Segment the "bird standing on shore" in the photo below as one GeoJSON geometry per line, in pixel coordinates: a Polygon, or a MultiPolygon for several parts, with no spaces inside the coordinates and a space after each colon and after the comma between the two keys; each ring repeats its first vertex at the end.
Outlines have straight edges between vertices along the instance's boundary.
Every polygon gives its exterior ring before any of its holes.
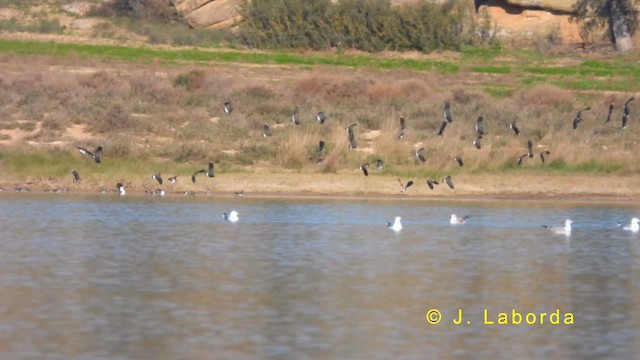
{"type": "Polygon", "coordinates": [[[367,169],[369,165],[368,163],[364,163],[366,164],[362,164],[359,168],[361,171],[362,169],[363,174],[366,176],[368,176],[368,169],[367,169]]]}
{"type": "Polygon", "coordinates": [[[415,155],[418,160],[423,163],[426,163],[426,158],[424,155],[425,148],[423,147],[418,150],[414,152],[415,155]]]}
{"type": "Polygon", "coordinates": [[[262,127],[263,132],[262,135],[262,136],[266,138],[266,137],[271,136],[270,128],[267,123],[264,123],[262,127]]]}
{"type": "Polygon", "coordinates": [[[300,125],[299,116],[299,107],[296,105],[293,110],[292,113],[291,118],[292,122],[296,125],[300,125]]]}
{"type": "Polygon", "coordinates": [[[400,178],[397,179],[401,186],[401,191],[402,193],[406,192],[407,189],[412,186],[414,182],[411,180],[410,180],[405,184],[402,182],[400,178]]]}
{"type": "Polygon", "coordinates": [[[450,102],[449,101],[445,101],[443,114],[444,116],[445,121],[449,122],[447,123],[452,123],[451,108],[450,102]]]}
{"type": "Polygon", "coordinates": [[[545,155],[549,155],[550,153],[551,152],[547,150],[545,151],[541,151],[539,155],[541,160],[544,165],[545,162],[545,155]]]}
{"type": "Polygon", "coordinates": [[[475,126],[475,129],[478,136],[484,136],[485,134],[483,126],[483,117],[481,114],[477,119],[475,126]]]}
{"type": "Polygon", "coordinates": [[[573,129],[576,130],[580,122],[584,121],[583,120],[581,117],[581,113],[584,111],[587,111],[591,109],[590,107],[587,107],[583,109],[578,111],[572,122],[573,129]]]}
{"type": "Polygon", "coordinates": [[[406,122],[404,117],[402,115],[399,119],[400,125],[400,129],[399,133],[397,137],[398,140],[404,138],[405,131],[406,127],[406,122]]]}
{"type": "Polygon", "coordinates": [[[171,184],[172,184],[176,183],[178,175],[175,176],[171,177],[170,177],[166,180],[171,184]]]}
{"type": "Polygon", "coordinates": [[[607,117],[605,121],[605,123],[609,122],[611,118],[612,113],[614,108],[614,103],[611,103],[609,106],[607,117]]]}
{"type": "Polygon", "coordinates": [[[449,186],[449,188],[453,189],[455,188],[452,180],[452,177],[449,175],[444,178],[443,181],[445,183],[449,186]]]}
{"type": "Polygon", "coordinates": [[[629,103],[634,100],[634,97],[632,97],[626,101],[623,106],[623,113],[622,124],[621,129],[625,129],[627,125],[628,119],[630,114],[629,103]]]}
{"type": "Polygon", "coordinates": [[[230,101],[226,101],[225,103],[224,101],[224,105],[223,109],[225,114],[229,114],[233,111],[233,107],[231,102],[230,101]]]}
{"type": "Polygon", "coordinates": [[[154,179],[160,184],[158,185],[162,185],[163,184],[163,180],[160,174],[158,173],[154,174],[152,176],[153,180],[154,179]]]}
{"type": "Polygon", "coordinates": [[[95,150],[96,151],[92,152],[87,149],[83,147],[75,147],[83,154],[90,155],[95,162],[96,163],[101,163],[101,156],[103,151],[103,147],[102,146],[98,146],[95,150]]]}
{"type": "Polygon", "coordinates": [[[322,111],[320,111],[316,116],[316,121],[320,123],[320,124],[324,124],[327,118],[324,112],[322,111]]]}
{"type": "Polygon", "coordinates": [[[515,121],[514,121],[509,124],[510,129],[513,131],[516,136],[518,136],[520,135],[520,131],[518,127],[517,126],[515,121]]]}
{"type": "Polygon", "coordinates": [[[455,156],[454,161],[456,161],[460,167],[463,167],[464,163],[463,161],[463,157],[461,155],[456,157],[455,156]]]}
{"type": "Polygon", "coordinates": [[[435,180],[430,178],[431,179],[427,179],[426,182],[427,186],[432,190],[434,190],[435,186],[435,185],[439,185],[439,182],[435,180]]]}
{"type": "Polygon", "coordinates": [[[483,137],[482,135],[478,135],[474,141],[472,142],[476,149],[480,150],[481,148],[481,140],[483,137]]]}

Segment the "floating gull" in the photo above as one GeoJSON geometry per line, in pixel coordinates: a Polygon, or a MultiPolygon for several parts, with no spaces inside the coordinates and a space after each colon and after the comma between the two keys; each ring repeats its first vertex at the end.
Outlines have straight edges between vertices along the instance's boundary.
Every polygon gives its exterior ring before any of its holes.
{"type": "Polygon", "coordinates": [[[402,230],[401,218],[400,216],[396,216],[393,223],[392,222],[388,222],[386,223],[388,228],[392,229],[394,231],[398,232],[401,230],[402,230]]]}
{"type": "Polygon", "coordinates": [[[366,164],[362,164],[359,168],[361,171],[362,169],[363,174],[366,176],[368,176],[368,169],[367,169],[369,165],[368,163],[364,163],[366,164]]]}
{"type": "Polygon", "coordinates": [[[634,218],[631,219],[631,223],[627,225],[626,226],[621,223],[618,223],[619,227],[620,227],[624,230],[634,232],[632,233],[637,233],[640,229],[640,219],[634,217],[634,218]]]}
{"type": "Polygon", "coordinates": [[[409,187],[413,185],[414,182],[411,180],[409,180],[405,185],[398,177],[398,182],[400,183],[401,187],[401,192],[406,192],[406,191],[409,187]]]}
{"type": "Polygon", "coordinates": [[[425,159],[424,153],[425,149],[423,148],[418,149],[420,150],[415,151],[415,155],[418,160],[423,163],[427,162],[426,161],[426,157],[425,159]]]}
{"type": "Polygon", "coordinates": [[[215,177],[214,172],[214,164],[213,162],[209,162],[208,170],[206,169],[199,170],[195,172],[192,176],[192,182],[195,183],[196,181],[196,177],[199,173],[203,173],[208,177],[215,177]]]}
{"type": "Polygon", "coordinates": [[[463,161],[463,157],[461,155],[456,157],[455,156],[454,161],[456,161],[460,167],[463,167],[464,163],[463,161]]]}
{"type": "Polygon", "coordinates": [[[516,124],[516,122],[514,121],[509,124],[510,129],[512,129],[515,135],[518,136],[520,135],[520,131],[516,124]]]}
{"type": "Polygon", "coordinates": [[[233,107],[231,102],[230,101],[226,101],[224,104],[224,112],[225,114],[229,114],[233,111],[233,107]]]}
{"type": "Polygon", "coordinates": [[[468,216],[459,217],[455,214],[451,214],[450,220],[450,224],[453,225],[458,225],[465,224],[468,220],[471,217],[467,215],[468,216]]]}
{"type": "Polygon", "coordinates": [[[581,117],[581,113],[584,111],[590,110],[592,108],[588,107],[578,111],[572,122],[573,129],[576,130],[580,122],[584,121],[583,120],[581,117]]]}
{"type": "Polygon", "coordinates": [[[125,195],[126,193],[126,191],[124,186],[121,181],[117,183],[117,188],[119,192],[119,195],[125,195]]]}
{"type": "Polygon", "coordinates": [[[606,120],[605,119],[605,123],[609,122],[611,118],[612,113],[614,108],[614,104],[612,102],[609,106],[609,108],[606,120]]]}
{"type": "Polygon", "coordinates": [[[316,121],[323,125],[327,118],[324,112],[322,111],[321,111],[316,115],[316,121]]]}
{"type": "Polygon", "coordinates": [[[103,150],[103,146],[98,146],[94,152],[92,152],[87,149],[83,147],[75,147],[83,154],[85,154],[91,156],[93,160],[97,163],[101,163],[101,155],[103,150]]]}
{"type": "Polygon", "coordinates": [[[435,185],[439,185],[439,182],[433,179],[428,179],[427,178],[426,183],[431,190],[434,190],[435,186],[435,185]]]}
{"type": "Polygon", "coordinates": [[[446,176],[443,180],[443,182],[447,184],[451,189],[454,189],[454,185],[452,181],[452,177],[449,175],[450,176],[446,176]]]}
{"type": "Polygon", "coordinates": [[[237,211],[233,210],[232,211],[228,213],[226,212],[222,215],[224,219],[225,220],[231,222],[237,222],[239,219],[238,215],[239,215],[237,211]]]}
{"type": "Polygon", "coordinates": [[[543,227],[548,229],[555,234],[565,235],[566,236],[570,236],[571,234],[571,224],[574,222],[570,219],[566,219],[565,222],[565,226],[563,227],[551,227],[547,225],[542,225],[543,227]]]}
{"type": "Polygon", "coordinates": [[[157,174],[152,175],[152,178],[156,180],[159,184],[160,185],[164,184],[163,183],[163,180],[160,174],[159,173],[155,173],[157,174]]]}
{"type": "Polygon", "coordinates": [[[78,172],[74,169],[71,170],[71,171],[73,179],[73,183],[76,183],[80,182],[80,176],[78,172]]]}

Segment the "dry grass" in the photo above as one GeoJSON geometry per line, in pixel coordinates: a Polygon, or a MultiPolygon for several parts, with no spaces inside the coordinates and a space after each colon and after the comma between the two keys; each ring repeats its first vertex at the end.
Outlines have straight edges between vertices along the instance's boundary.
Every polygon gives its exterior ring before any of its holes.
{"type": "MultiPolygon", "coordinates": [[[[259,168],[291,170],[301,173],[340,173],[359,175],[358,165],[382,158],[386,167],[373,175],[429,177],[515,171],[640,174],[640,162],[633,155],[639,150],[636,103],[632,103],[632,118],[628,129],[620,130],[621,104],[632,94],[622,93],[591,94],[565,90],[550,85],[520,86],[510,95],[496,97],[485,93],[483,84],[491,75],[465,73],[450,75],[405,71],[355,70],[344,68],[310,70],[294,67],[219,65],[209,66],[111,63],[108,67],[88,60],[35,57],[28,67],[21,57],[2,56],[3,66],[0,71],[0,155],[25,151],[25,142],[30,141],[29,149],[56,150],[63,154],[74,153],[74,145],[93,146],[104,144],[106,159],[136,159],[169,168],[216,161],[222,171],[252,172],[259,168]],[[451,101],[453,120],[442,137],[435,135],[441,122],[444,101],[451,101]],[[479,115],[484,115],[486,135],[479,151],[472,145],[475,135],[474,124],[479,115]],[[527,139],[533,140],[537,156],[516,167],[516,159],[526,152],[527,139]],[[349,151],[345,126],[355,122],[358,149],[349,151]],[[591,105],[577,131],[570,127],[576,111],[591,105]],[[317,143],[322,139],[328,144],[322,165],[315,165],[317,143]],[[405,138],[397,139],[400,115],[408,120],[405,138]],[[293,125],[289,119],[294,105],[299,105],[301,125],[293,125]],[[68,131],[80,123],[89,131],[81,137],[73,137],[68,131]],[[425,146],[428,162],[424,164],[417,162],[413,152],[425,146]],[[609,102],[617,104],[612,123],[604,124],[609,102]],[[522,133],[518,138],[507,128],[510,121],[517,121],[522,133]],[[234,112],[228,116],[223,113],[222,105],[227,99],[234,103],[234,112]],[[317,111],[324,111],[329,117],[323,126],[314,121],[317,111]],[[550,150],[547,163],[542,164],[537,155],[542,150],[550,150]],[[263,139],[261,125],[270,124],[272,136],[263,139]],[[465,166],[461,169],[452,159],[463,155],[465,166]],[[20,138],[10,132],[20,130],[20,138]]],[[[56,161],[52,172],[66,177],[68,171],[64,163],[56,161]]],[[[11,167],[18,174],[29,174],[31,170],[26,167],[11,167]]]]}

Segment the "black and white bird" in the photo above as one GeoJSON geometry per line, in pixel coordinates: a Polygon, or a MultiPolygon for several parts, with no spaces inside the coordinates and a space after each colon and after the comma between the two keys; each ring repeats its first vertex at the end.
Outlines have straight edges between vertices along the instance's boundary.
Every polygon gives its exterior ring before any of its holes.
{"type": "Polygon", "coordinates": [[[624,129],[626,128],[630,113],[629,104],[630,102],[634,100],[634,97],[632,97],[626,101],[623,106],[623,110],[622,127],[620,128],[624,129]]]}
{"type": "Polygon", "coordinates": [[[475,129],[478,136],[484,136],[485,134],[483,124],[483,117],[481,114],[477,119],[475,126],[475,129]]]}
{"type": "Polygon", "coordinates": [[[244,190],[239,190],[241,191],[235,191],[234,194],[238,197],[243,197],[244,193],[244,190]]]}
{"type": "Polygon", "coordinates": [[[226,212],[222,215],[224,220],[227,221],[231,222],[235,222],[239,221],[239,214],[237,211],[233,210],[228,213],[226,212]]]}
{"type": "Polygon", "coordinates": [[[516,124],[515,120],[514,122],[509,123],[509,128],[513,131],[516,136],[518,136],[520,135],[520,131],[516,124]]]}
{"type": "Polygon", "coordinates": [[[396,232],[398,232],[401,230],[402,230],[401,218],[400,216],[396,216],[393,223],[388,221],[389,222],[386,222],[387,227],[396,232]]]}
{"type": "Polygon", "coordinates": [[[541,151],[539,155],[541,160],[544,165],[545,162],[545,155],[550,155],[550,151],[548,150],[544,151],[541,151]]]}
{"type": "Polygon", "coordinates": [[[73,183],[76,183],[80,182],[80,176],[78,172],[74,169],[71,170],[71,171],[73,179],[73,183]]]}
{"type": "Polygon", "coordinates": [[[609,122],[611,118],[612,113],[614,108],[614,103],[611,103],[609,106],[609,108],[606,120],[605,119],[605,123],[609,122]]]}
{"type": "Polygon", "coordinates": [[[434,190],[435,186],[440,184],[439,183],[439,182],[435,180],[430,178],[431,179],[427,179],[426,182],[427,186],[432,190],[434,190]]]}
{"type": "Polygon", "coordinates": [[[201,173],[203,173],[208,177],[215,177],[214,172],[214,164],[213,162],[209,162],[208,169],[204,169],[196,171],[192,176],[192,182],[195,183],[196,181],[196,176],[201,173]]]}
{"type": "Polygon", "coordinates": [[[439,136],[443,135],[444,132],[447,126],[448,122],[446,120],[442,122],[438,132],[437,135],[439,136]]]}
{"type": "Polygon", "coordinates": [[[423,163],[426,163],[426,157],[424,156],[424,152],[425,150],[423,147],[418,150],[414,152],[415,155],[418,160],[423,163]]]}
{"type": "Polygon", "coordinates": [[[367,163],[363,164],[359,167],[359,168],[363,173],[366,177],[367,176],[369,175],[368,170],[368,168],[369,164],[367,163]]]}
{"type": "Polygon", "coordinates": [[[75,147],[83,154],[85,154],[91,156],[93,160],[97,163],[101,163],[101,157],[103,150],[103,146],[99,146],[95,149],[96,150],[92,152],[87,149],[83,147],[75,147]]]}
{"type": "Polygon", "coordinates": [[[300,124],[299,117],[299,107],[296,105],[292,111],[291,120],[295,125],[299,125],[300,124]]]}
{"type": "Polygon", "coordinates": [[[400,183],[401,187],[401,192],[405,193],[407,189],[412,186],[414,182],[411,180],[410,180],[405,184],[402,182],[400,178],[398,178],[398,182],[400,183]]]}
{"type": "Polygon", "coordinates": [[[326,114],[322,111],[320,111],[316,116],[316,121],[321,124],[324,124],[327,119],[326,114]]]}
{"type": "Polygon", "coordinates": [[[376,162],[376,169],[381,170],[383,168],[384,164],[383,160],[381,159],[377,159],[376,162]]]}
{"type": "Polygon", "coordinates": [[[452,179],[453,178],[449,175],[444,178],[443,181],[445,183],[450,187],[448,188],[454,189],[454,185],[452,179]]]}
{"type": "Polygon", "coordinates": [[[463,167],[464,163],[463,161],[463,157],[460,155],[461,156],[456,156],[454,159],[454,161],[456,161],[460,167],[463,167]]]}
{"type": "Polygon", "coordinates": [[[232,110],[233,112],[233,107],[231,102],[230,101],[226,101],[225,103],[224,101],[224,105],[223,109],[225,114],[231,114],[232,110]]]}
{"type": "Polygon", "coordinates": [[[172,177],[170,177],[166,180],[171,184],[173,184],[177,182],[177,179],[178,175],[172,177]]]}
{"type": "Polygon", "coordinates": [[[324,140],[320,140],[318,144],[318,147],[316,152],[318,156],[321,156],[326,150],[326,145],[324,140]]]}
{"type": "Polygon", "coordinates": [[[445,101],[443,114],[444,116],[445,121],[446,121],[449,123],[453,122],[452,121],[451,110],[451,106],[449,101],[445,101]]]}
{"type": "Polygon", "coordinates": [[[566,219],[564,227],[553,227],[546,225],[541,225],[545,228],[551,231],[552,233],[561,235],[570,236],[572,228],[571,225],[574,222],[570,219],[566,219]]]}
{"type": "Polygon", "coordinates": [[[583,111],[587,111],[591,109],[590,107],[587,107],[583,109],[578,111],[572,122],[573,129],[576,130],[580,122],[584,121],[583,120],[581,116],[581,114],[583,111]]]}
{"type": "Polygon", "coordinates": [[[527,151],[528,149],[527,155],[529,158],[533,158],[534,157],[533,148],[533,144],[532,140],[529,139],[527,142],[527,151]]]}
{"type": "Polygon", "coordinates": [[[619,227],[626,231],[630,231],[634,233],[638,233],[640,230],[640,219],[639,219],[635,217],[631,219],[631,223],[627,225],[623,225],[620,221],[618,224],[619,227]]]}
{"type": "Polygon", "coordinates": [[[116,185],[120,196],[121,195],[125,195],[126,193],[126,191],[124,185],[123,186],[122,182],[118,182],[117,185],[116,185]]]}
{"type": "Polygon", "coordinates": [[[399,119],[400,124],[400,128],[399,133],[397,137],[397,139],[401,139],[404,138],[406,127],[406,121],[404,117],[402,115],[399,119]]]}
{"type": "Polygon", "coordinates": [[[476,149],[480,150],[481,148],[481,140],[483,137],[482,135],[478,135],[474,141],[472,142],[476,149]]]}
{"type": "Polygon", "coordinates": [[[528,154],[524,154],[520,156],[519,156],[517,161],[517,165],[520,166],[522,165],[524,159],[528,157],[528,154]]]}
{"type": "Polygon", "coordinates": [[[460,225],[464,224],[469,220],[470,216],[467,215],[462,217],[459,217],[455,214],[451,214],[450,220],[450,224],[453,225],[460,225]]]}
{"type": "Polygon", "coordinates": [[[345,128],[348,134],[349,145],[349,149],[355,149],[357,148],[357,144],[355,138],[354,127],[358,125],[355,123],[354,123],[345,128]]]}
{"type": "Polygon", "coordinates": [[[271,136],[270,128],[267,123],[264,123],[262,127],[263,133],[262,131],[262,136],[266,138],[266,137],[271,136]]]}
{"type": "Polygon", "coordinates": [[[163,183],[163,180],[160,174],[161,173],[157,173],[152,175],[152,179],[156,180],[159,184],[160,185],[164,184],[163,183]]]}

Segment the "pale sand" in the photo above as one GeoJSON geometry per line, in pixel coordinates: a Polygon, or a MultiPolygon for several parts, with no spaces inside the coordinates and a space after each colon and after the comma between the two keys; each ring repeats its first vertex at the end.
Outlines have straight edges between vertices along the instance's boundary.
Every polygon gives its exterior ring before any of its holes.
{"type": "MultiPolygon", "coordinates": [[[[412,199],[416,200],[441,199],[528,199],[544,201],[561,200],[574,200],[600,202],[634,202],[640,197],[640,176],[584,175],[513,173],[496,175],[492,174],[462,174],[453,177],[455,189],[451,189],[442,184],[431,190],[426,186],[426,179],[413,179],[415,184],[402,194],[397,178],[393,176],[372,175],[365,177],[359,172],[335,174],[307,173],[231,173],[219,174],[214,178],[199,177],[196,184],[191,183],[189,176],[180,176],[178,183],[160,186],[149,177],[138,181],[126,182],[128,195],[144,194],[146,190],[162,188],[170,195],[189,192],[219,196],[235,196],[235,192],[243,190],[245,197],[347,198],[412,199]]],[[[71,193],[93,193],[103,189],[115,192],[115,184],[103,182],[97,183],[83,180],[81,184],[73,184],[70,179],[60,180],[29,180],[25,182],[0,180],[0,186],[6,191],[13,191],[16,187],[25,186],[35,192],[58,188],[68,187],[71,193]]]]}

